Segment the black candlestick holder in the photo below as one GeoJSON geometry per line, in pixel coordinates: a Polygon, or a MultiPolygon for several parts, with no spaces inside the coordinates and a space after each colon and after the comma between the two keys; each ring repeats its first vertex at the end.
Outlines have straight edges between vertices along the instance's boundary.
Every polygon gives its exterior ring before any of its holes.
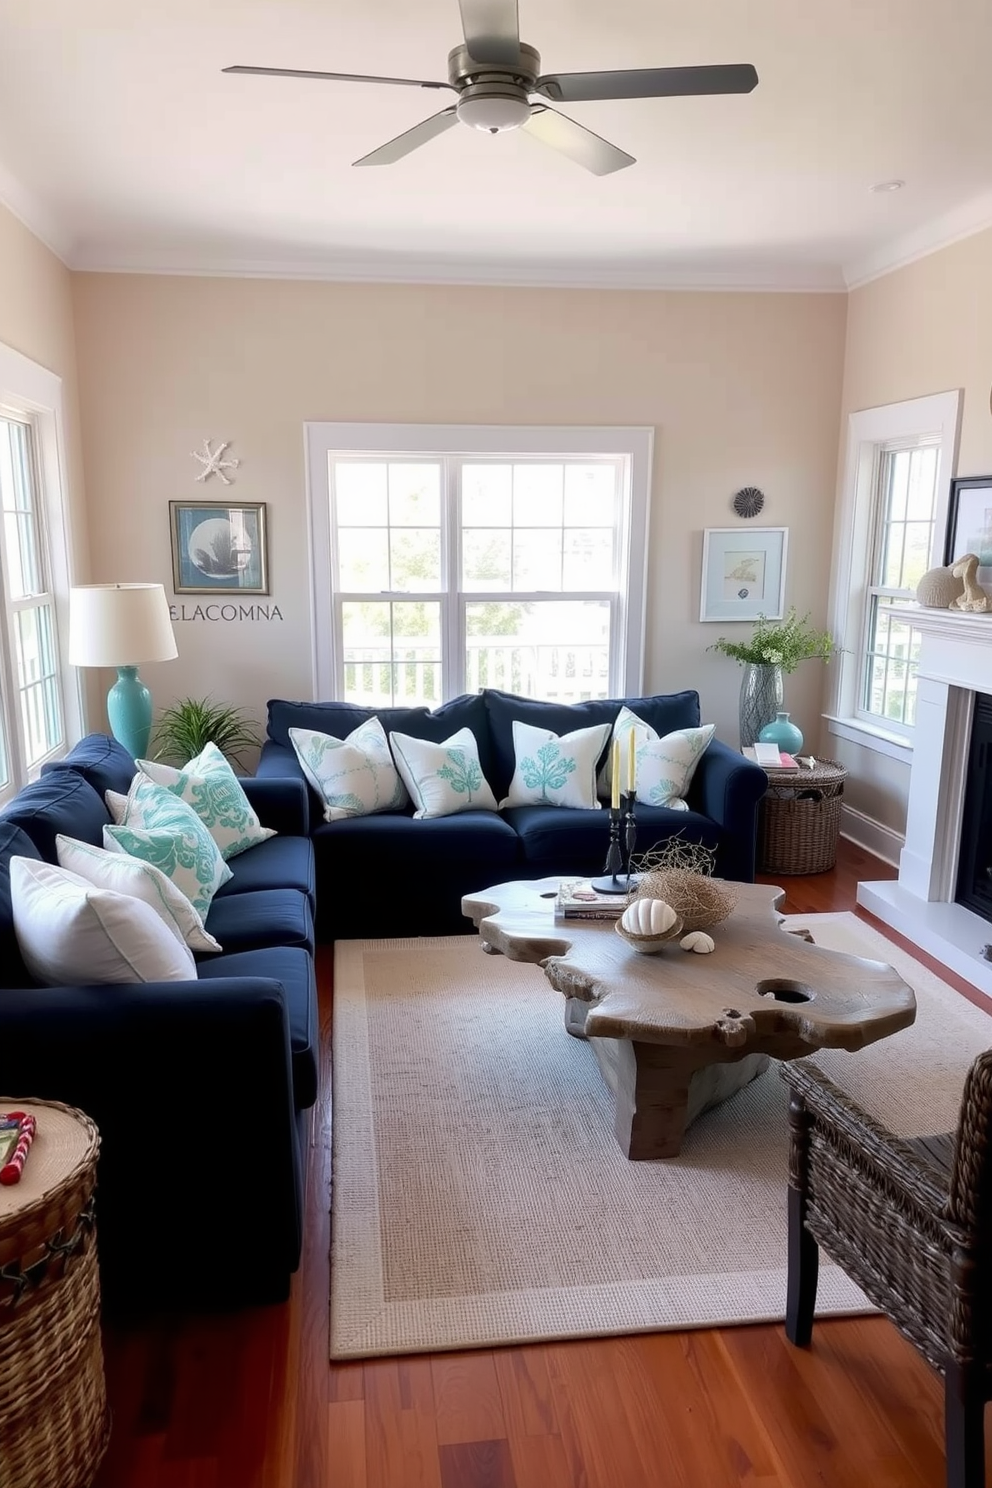
{"type": "Polygon", "coordinates": [[[591,881],[592,886],[597,892],[609,894],[625,894],[636,885],[640,876],[630,872],[630,863],[636,840],[635,792],[625,792],[621,798],[622,804],[616,808],[611,807],[609,823],[610,838],[606,860],[602,876],[591,881]]]}

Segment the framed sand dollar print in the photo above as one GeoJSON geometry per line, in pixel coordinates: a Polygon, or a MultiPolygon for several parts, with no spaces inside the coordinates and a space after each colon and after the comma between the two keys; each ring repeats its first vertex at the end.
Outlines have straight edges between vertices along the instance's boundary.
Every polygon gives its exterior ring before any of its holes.
{"type": "Polygon", "coordinates": [[[211,593],[267,594],[269,590],[265,503],[190,502],[169,501],[173,569],[173,586],[176,594],[211,593]]]}

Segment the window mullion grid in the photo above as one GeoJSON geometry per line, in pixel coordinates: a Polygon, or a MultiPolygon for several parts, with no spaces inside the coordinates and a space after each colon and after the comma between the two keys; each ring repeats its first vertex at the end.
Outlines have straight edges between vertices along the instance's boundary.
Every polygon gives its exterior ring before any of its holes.
{"type": "Polygon", "coordinates": [[[462,694],[466,688],[464,603],[461,591],[462,555],[461,524],[462,498],[462,456],[449,454],[441,457],[441,565],[443,595],[441,603],[441,686],[443,699],[462,694]]]}
{"type": "Polygon", "coordinates": [[[0,523],[0,727],[3,731],[8,777],[6,787],[0,787],[5,794],[11,794],[27,781],[26,751],[24,747],[15,703],[19,696],[16,664],[13,609],[8,599],[9,587],[5,527],[0,523]]]}

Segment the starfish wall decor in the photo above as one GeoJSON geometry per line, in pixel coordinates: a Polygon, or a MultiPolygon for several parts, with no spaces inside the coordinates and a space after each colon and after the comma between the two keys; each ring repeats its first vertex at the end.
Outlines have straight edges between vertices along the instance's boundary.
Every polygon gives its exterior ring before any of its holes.
{"type": "Polygon", "coordinates": [[[233,480],[226,475],[224,471],[237,469],[241,463],[239,458],[223,459],[224,452],[229,448],[230,441],[223,441],[215,452],[210,449],[210,440],[204,438],[202,451],[191,451],[191,457],[199,461],[204,469],[194,478],[199,482],[205,481],[212,475],[217,474],[225,485],[231,485],[233,480]]]}

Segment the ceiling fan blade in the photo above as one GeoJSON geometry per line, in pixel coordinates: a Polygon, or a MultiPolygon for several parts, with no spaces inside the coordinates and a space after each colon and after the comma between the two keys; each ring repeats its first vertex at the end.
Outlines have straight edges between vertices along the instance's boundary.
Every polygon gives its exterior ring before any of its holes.
{"type": "Polygon", "coordinates": [[[375,166],[392,164],[451,128],[458,123],[455,105],[451,106],[421,122],[367,155],[353,162],[353,166],[375,166]]]}
{"type": "Polygon", "coordinates": [[[633,157],[567,116],[540,104],[531,104],[531,118],[521,126],[523,132],[558,151],[596,175],[606,175],[636,163],[633,157]]]}
{"type": "Polygon", "coordinates": [[[452,85],[448,82],[420,80],[308,70],[236,65],[221,69],[223,73],[271,76],[410,86],[432,89],[450,89],[452,85]]]}
{"type": "Polygon", "coordinates": [[[481,63],[492,63],[505,66],[514,66],[520,60],[520,45],[517,0],[459,0],[463,32],[470,57],[481,63]]]}
{"type": "Polygon", "coordinates": [[[557,102],[573,102],[615,99],[749,93],[759,83],[756,69],[750,64],[724,65],[552,74],[539,78],[533,90],[557,102]]]}

